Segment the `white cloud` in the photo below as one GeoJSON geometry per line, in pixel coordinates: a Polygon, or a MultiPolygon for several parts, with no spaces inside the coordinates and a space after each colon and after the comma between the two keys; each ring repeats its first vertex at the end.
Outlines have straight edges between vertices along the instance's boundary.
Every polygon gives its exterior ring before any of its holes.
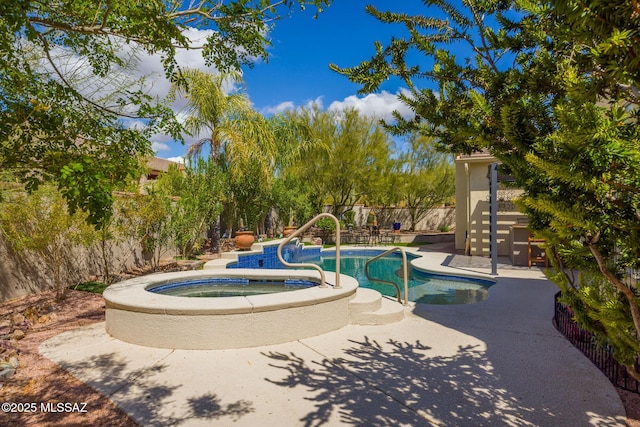
{"type": "MultiPolygon", "coordinates": [[[[147,88],[149,95],[164,98],[168,93],[172,83],[166,78],[160,55],[156,54],[149,55],[144,52],[137,52],[139,63],[132,77],[145,77],[147,81],[147,88]]],[[[215,73],[217,72],[214,67],[206,65],[200,48],[204,43],[207,37],[212,34],[212,30],[201,30],[193,28],[188,28],[182,32],[191,42],[192,49],[184,49],[180,48],[176,50],[175,59],[181,68],[190,68],[215,73]]],[[[132,48],[127,46],[125,49],[131,50],[132,48]]],[[[123,53],[129,53],[123,50],[123,53]]]]}
{"type": "Polygon", "coordinates": [[[128,129],[140,130],[144,130],[147,126],[145,122],[141,120],[135,119],[125,119],[127,120],[123,120],[123,122],[128,129]]]}
{"type": "MultiPolygon", "coordinates": [[[[106,78],[100,78],[94,75],[87,60],[74,54],[71,50],[55,45],[52,55],[57,67],[67,80],[74,82],[75,87],[88,98],[96,102],[106,105],[127,115],[135,114],[135,106],[120,106],[113,97],[113,94],[124,88],[134,91],[139,89],[161,102],[168,96],[172,83],[166,78],[160,53],[148,54],[134,43],[125,43],[115,38],[111,41],[118,48],[118,55],[127,65],[123,67],[114,66],[106,78]]],[[[182,33],[190,40],[190,49],[176,49],[175,58],[180,68],[191,68],[217,74],[215,67],[206,65],[200,48],[204,45],[206,38],[212,34],[214,30],[203,30],[195,28],[185,28],[182,33]]],[[[171,147],[177,144],[169,135],[158,134],[151,138],[152,148],[155,152],[162,151],[171,151],[171,147]]],[[[170,106],[180,121],[184,124],[186,99],[179,95],[170,106]]],[[[121,123],[128,128],[143,129],[147,126],[145,120],[122,118],[121,123]]],[[[238,89],[237,83],[227,79],[223,84],[223,91],[228,94],[238,89]]],[[[200,140],[199,136],[192,137],[184,134],[185,148],[200,140]]],[[[55,71],[47,61],[43,61],[41,66],[55,78],[55,71]]]]}
{"type": "Polygon", "coordinates": [[[312,109],[316,105],[321,111],[324,107],[323,102],[323,96],[320,96],[316,98],[317,99],[307,101],[307,102],[304,107],[308,109],[312,109]]]}
{"type": "MultiPolygon", "coordinates": [[[[404,119],[410,119],[415,115],[409,108],[409,107],[398,99],[398,93],[393,94],[383,90],[381,93],[371,94],[361,97],[354,95],[346,97],[343,101],[335,101],[330,104],[328,108],[329,111],[339,111],[345,108],[350,107],[357,109],[360,113],[365,115],[379,118],[388,121],[393,121],[392,111],[398,111],[404,119]]],[[[400,89],[400,92],[405,94],[409,92],[405,89],[400,89]]]]}
{"type": "MultiPolygon", "coordinates": [[[[119,58],[126,64],[122,67],[113,66],[107,77],[103,78],[96,77],[93,73],[87,59],[76,55],[71,50],[54,45],[52,56],[56,64],[57,69],[86,96],[91,99],[108,105],[113,103],[114,99],[110,99],[115,91],[125,88],[132,90],[140,88],[149,95],[160,100],[166,97],[171,87],[171,83],[166,77],[160,53],[148,54],[139,46],[134,43],[126,43],[114,37],[111,41],[118,51],[119,58]]],[[[210,72],[216,75],[217,71],[214,66],[207,66],[203,57],[201,48],[213,31],[188,28],[182,32],[190,41],[190,49],[176,48],[175,59],[181,68],[190,68],[210,72]]],[[[230,81],[223,83],[223,90],[228,93],[237,89],[236,84],[230,81]]],[[[172,107],[177,113],[184,105],[184,99],[178,99],[172,107]]],[[[42,65],[50,74],[55,75],[54,71],[48,62],[43,60],[42,65]]],[[[132,113],[133,109],[124,108],[125,112],[132,113]]]]}
{"type": "MultiPolygon", "coordinates": [[[[171,88],[171,82],[166,78],[160,55],[155,53],[151,55],[139,50],[133,53],[131,46],[124,45],[121,55],[125,56],[134,54],[137,58],[137,66],[129,74],[131,80],[145,78],[145,93],[159,100],[165,99],[171,88]]],[[[212,34],[212,30],[201,30],[193,28],[187,28],[183,33],[191,42],[192,49],[177,49],[175,59],[181,68],[190,68],[217,74],[217,70],[211,66],[207,66],[202,56],[202,50],[198,48],[203,45],[207,37],[212,34]]],[[[152,137],[152,148],[155,152],[162,151],[171,151],[171,147],[178,145],[169,135],[157,134],[152,137]]],[[[179,122],[184,123],[186,116],[184,109],[188,100],[179,94],[170,106],[179,122]]],[[[189,146],[198,141],[200,137],[183,134],[185,152],[189,146]]],[[[223,92],[228,93],[237,90],[237,84],[229,80],[223,83],[223,92]]],[[[143,122],[132,121],[128,126],[143,127],[143,122]]]]}
{"type": "Polygon", "coordinates": [[[170,148],[168,144],[160,142],[152,142],[152,150],[156,153],[160,151],[170,151],[170,148]]]}
{"type": "Polygon", "coordinates": [[[185,158],[182,156],[179,156],[175,157],[171,157],[166,160],[172,161],[178,163],[185,164],[185,158]]]}
{"type": "Polygon", "coordinates": [[[296,109],[295,108],[295,104],[291,101],[285,101],[273,107],[262,108],[261,113],[264,115],[268,115],[282,113],[288,110],[296,109]]]}
{"type": "Polygon", "coordinates": [[[293,110],[299,108],[311,109],[316,105],[321,111],[323,108],[322,96],[315,99],[309,100],[301,106],[297,106],[293,101],[285,101],[275,106],[271,106],[261,109],[260,113],[264,115],[269,115],[273,114],[282,113],[288,110],[293,110]]]}

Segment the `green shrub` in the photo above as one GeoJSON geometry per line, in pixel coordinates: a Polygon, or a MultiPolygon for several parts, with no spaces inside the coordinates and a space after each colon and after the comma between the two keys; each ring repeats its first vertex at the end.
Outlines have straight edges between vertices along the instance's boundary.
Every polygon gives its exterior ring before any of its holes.
{"type": "Polygon", "coordinates": [[[88,282],[81,283],[71,287],[71,289],[89,292],[100,294],[102,294],[104,290],[109,286],[103,282],[99,281],[90,281],[88,282]]]}
{"type": "Polygon", "coordinates": [[[336,229],[336,225],[333,219],[324,217],[318,220],[315,225],[319,228],[326,231],[332,231],[336,229]]]}

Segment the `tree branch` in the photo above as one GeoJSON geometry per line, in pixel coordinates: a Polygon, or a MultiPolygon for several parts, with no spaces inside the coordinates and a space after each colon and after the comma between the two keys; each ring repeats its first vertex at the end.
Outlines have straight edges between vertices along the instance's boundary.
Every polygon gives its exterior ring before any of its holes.
{"type": "Polygon", "coordinates": [[[499,74],[499,71],[493,59],[488,53],[490,51],[487,45],[484,30],[483,20],[479,17],[477,12],[475,8],[475,2],[469,2],[469,6],[471,10],[477,27],[479,32],[480,38],[482,45],[482,50],[478,49],[476,45],[465,37],[464,38],[478,54],[486,60],[492,69],[496,74],[499,74]]]}
{"type": "Polygon", "coordinates": [[[607,266],[603,256],[598,249],[598,244],[600,237],[600,231],[593,237],[587,241],[587,244],[598,265],[599,269],[606,279],[610,281],[618,291],[619,291],[624,295],[628,302],[637,336],[640,336],[640,309],[635,292],[623,283],[607,266]]]}
{"type": "Polygon", "coordinates": [[[115,115],[119,117],[129,118],[131,119],[152,118],[150,117],[141,117],[138,115],[127,114],[121,111],[115,111],[96,102],[80,94],[67,80],[55,63],[52,57],[51,57],[49,45],[47,39],[37,32],[37,34],[43,45],[43,49],[48,62],[52,67],[56,74],[64,85],[86,102],[96,108],[106,113],[115,115]]]}

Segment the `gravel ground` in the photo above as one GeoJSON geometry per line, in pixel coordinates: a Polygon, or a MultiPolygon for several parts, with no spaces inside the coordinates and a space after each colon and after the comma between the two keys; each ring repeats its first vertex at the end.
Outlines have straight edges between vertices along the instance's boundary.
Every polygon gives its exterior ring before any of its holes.
{"type": "Polygon", "coordinates": [[[11,334],[3,334],[3,338],[15,335],[16,330],[24,331],[24,337],[18,340],[14,338],[1,340],[4,345],[0,361],[16,356],[20,365],[14,375],[0,380],[0,402],[16,404],[10,407],[11,412],[0,415],[0,425],[31,426],[69,426],[73,425],[112,426],[137,426],[135,422],[104,396],[76,379],[54,363],[39,354],[38,348],[41,343],[52,336],[72,329],[104,320],[104,301],[100,295],[79,291],[69,290],[66,299],[60,303],[55,303],[55,292],[49,292],[25,297],[2,303],[0,307],[0,323],[6,332],[7,324],[11,325],[11,334]],[[59,403],[72,405],[63,406],[60,412],[51,411],[59,408],[59,403]]]}

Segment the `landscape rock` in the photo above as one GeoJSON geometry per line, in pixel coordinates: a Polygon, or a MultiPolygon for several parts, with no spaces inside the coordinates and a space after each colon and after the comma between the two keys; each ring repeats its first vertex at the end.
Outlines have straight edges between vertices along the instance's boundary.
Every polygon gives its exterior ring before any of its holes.
{"type": "Polygon", "coordinates": [[[9,357],[17,354],[17,349],[15,345],[12,341],[10,341],[11,336],[9,336],[9,338],[1,340],[0,341],[0,354],[2,354],[6,357],[9,357]]]}
{"type": "Polygon", "coordinates": [[[8,362],[11,368],[17,369],[20,365],[19,361],[17,357],[10,357],[8,362]]]}
{"type": "Polygon", "coordinates": [[[0,379],[8,378],[14,375],[18,367],[20,366],[19,361],[16,357],[11,357],[8,362],[6,361],[0,362],[0,379]]]}
{"type": "Polygon", "coordinates": [[[11,327],[0,327],[0,340],[3,339],[9,339],[12,329],[11,327]]]}
{"type": "Polygon", "coordinates": [[[0,380],[8,378],[14,375],[16,371],[16,369],[8,367],[6,368],[0,369],[0,380]]]}
{"type": "Polygon", "coordinates": [[[27,321],[27,319],[23,314],[19,313],[14,313],[12,316],[12,320],[14,325],[21,325],[26,323],[27,321]]]}

